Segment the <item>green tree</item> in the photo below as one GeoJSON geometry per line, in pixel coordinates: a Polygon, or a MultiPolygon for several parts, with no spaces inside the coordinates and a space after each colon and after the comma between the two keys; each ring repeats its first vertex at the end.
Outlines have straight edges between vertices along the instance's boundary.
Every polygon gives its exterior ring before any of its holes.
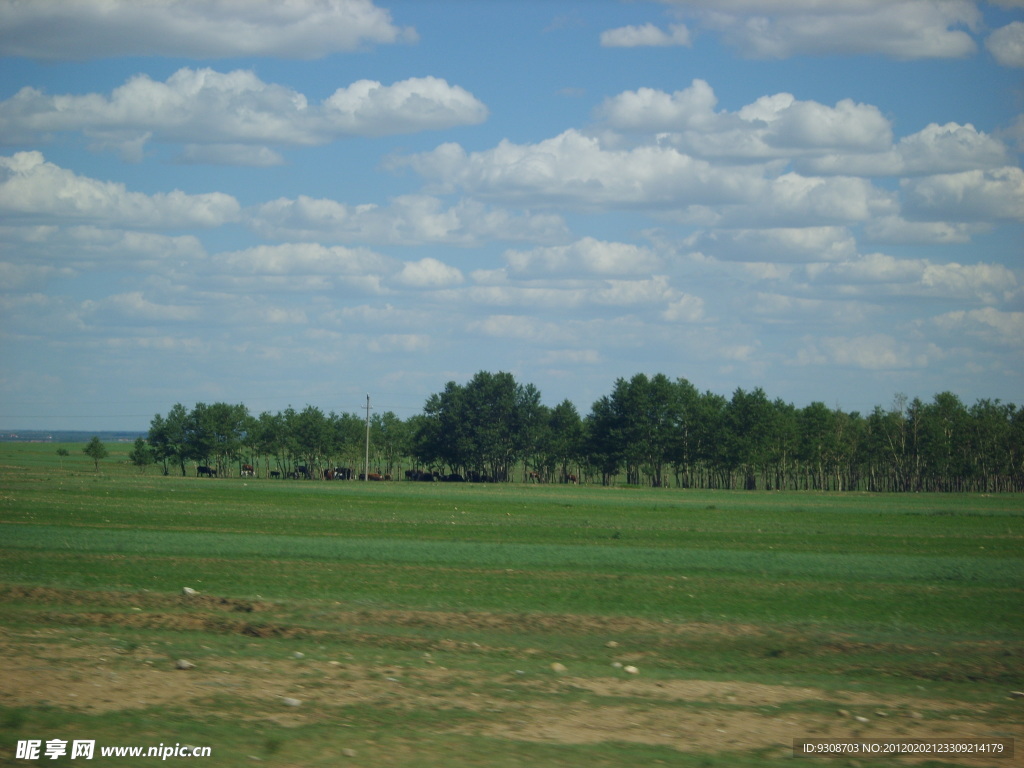
{"type": "Polygon", "coordinates": [[[62,448],[58,448],[56,452],[59,457],[61,470],[63,470],[63,459],[69,455],[69,451],[65,448],[61,447],[62,448]]]}
{"type": "Polygon", "coordinates": [[[569,471],[582,460],[584,448],[584,430],[583,421],[574,404],[566,399],[552,409],[548,415],[548,422],[545,437],[545,447],[544,452],[546,456],[545,466],[548,471],[555,470],[561,480],[577,472],[569,471]]]}
{"type": "Polygon", "coordinates": [[[250,422],[248,412],[244,405],[235,405],[220,402],[212,404],[197,403],[189,414],[185,423],[186,457],[217,467],[218,474],[224,475],[230,462],[236,460],[246,439],[245,429],[250,422]]]}
{"type": "Polygon", "coordinates": [[[98,473],[99,467],[99,461],[107,457],[108,453],[106,446],[101,442],[98,436],[93,436],[89,443],[83,449],[84,453],[94,460],[95,469],[98,473]]]}
{"type": "Polygon", "coordinates": [[[749,393],[740,388],[736,389],[725,410],[725,434],[726,462],[731,472],[740,472],[744,489],[751,490],[757,488],[757,476],[766,474],[771,454],[771,441],[774,428],[774,409],[762,389],[758,387],[749,393]]]}
{"type": "Polygon", "coordinates": [[[153,417],[148,435],[148,442],[153,447],[156,460],[161,461],[165,475],[169,473],[168,462],[173,460],[179,467],[182,477],[186,474],[185,463],[190,457],[190,451],[187,433],[189,415],[183,404],[177,403],[170,410],[166,418],[158,414],[153,417]]]}
{"type": "Polygon", "coordinates": [[[140,437],[135,440],[132,450],[129,455],[129,459],[143,474],[149,465],[153,464],[155,460],[153,449],[144,438],[140,437]]]}

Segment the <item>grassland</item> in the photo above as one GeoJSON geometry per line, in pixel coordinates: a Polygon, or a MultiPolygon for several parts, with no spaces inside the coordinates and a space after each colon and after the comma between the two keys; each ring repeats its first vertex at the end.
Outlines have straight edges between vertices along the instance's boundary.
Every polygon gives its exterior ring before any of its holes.
{"type": "MultiPolygon", "coordinates": [[[[797,738],[1011,738],[1021,736],[1024,680],[1024,503],[1019,496],[705,492],[562,486],[323,482],[165,477],[126,465],[127,445],[116,445],[97,473],[76,444],[61,461],[54,444],[2,444],[0,456],[0,764],[28,765],[12,758],[18,739],[92,739],[107,745],[194,744],[214,749],[205,765],[337,766],[758,766],[790,759],[797,738]]],[[[932,759],[931,765],[1021,765],[1023,742],[1015,759],[932,759]]],[[[832,759],[804,763],[837,766],[847,761],[832,759]]]]}

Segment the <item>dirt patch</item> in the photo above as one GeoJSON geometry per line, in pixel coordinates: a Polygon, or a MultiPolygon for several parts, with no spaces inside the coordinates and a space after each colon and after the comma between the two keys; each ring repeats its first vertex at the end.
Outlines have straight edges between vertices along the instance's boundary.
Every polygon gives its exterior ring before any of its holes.
{"type": "MultiPolygon", "coordinates": [[[[537,671],[546,654],[505,640],[505,635],[544,636],[588,638],[622,663],[644,656],[629,649],[641,635],[671,644],[675,638],[702,637],[703,641],[765,634],[757,627],[599,617],[381,610],[339,610],[337,604],[290,605],[198,595],[189,596],[11,587],[0,591],[0,601],[33,604],[22,615],[32,627],[19,632],[0,629],[0,705],[8,707],[46,706],[85,713],[109,713],[161,707],[184,708],[212,716],[291,727],[316,722],[340,722],[351,704],[404,712],[461,711],[450,732],[518,741],[560,744],[635,743],[711,753],[759,751],[769,758],[791,755],[794,738],[1016,738],[1024,745],[1024,727],[979,708],[969,717],[963,702],[888,696],[864,691],[829,691],[813,687],[698,679],[655,679],[608,669],[597,676],[537,671]],[[190,668],[179,670],[157,634],[117,635],[123,629],[194,633],[198,647],[190,668]],[[367,663],[373,648],[398,651],[403,664],[367,663]],[[307,609],[331,629],[300,626],[288,619],[307,609]],[[296,648],[333,648],[339,659],[306,659],[296,648]],[[481,653],[494,671],[494,659],[508,660],[506,671],[480,672],[481,653]],[[509,648],[485,647],[469,639],[489,634],[509,648]],[[240,638],[220,643],[218,652],[202,645],[212,635],[240,638]],[[525,658],[530,661],[530,673],[513,668],[525,658]],[[275,645],[277,639],[309,641],[275,645]]],[[[1011,761],[959,760],[963,765],[1011,765],[1011,761]]]]}
{"type": "Polygon", "coordinates": [[[610,639],[620,636],[634,637],[638,635],[665,636],[705,635],[710,634],[726,636],[759,636],[763,634],[762,629],[754,625],[656,621],[630,617],[587,616],[556,614],[499,614],[484,612],[459,613],[403,610],[342,611],[331,615],[339,620],[362,624],[378,623],[396,626],[436,629],[456,628],[462,631],[483,631],[540,634],[547,633],[606,636],[610,639]]]}
{"type": "MultiPolygon", "coordinates": [[[[505,722],[475,728],[475,732],[495,737],[526,741],[565,744],[593,744],[607,742],[622,742],[666,746],[685,752],[759,751],[773,757],[791,757],[794,739],[810,738],[831,739],[922,739],[1007,738],[1007,732],[975,721],[930,722],[926,727],[912,724],[908,720],[875,718],[862,723],[845,718],[809,714],[776,716],[741,710],[701,710],[654,708],[641,706],[598,705],[590,707],[541,707],[505,722]]],[[[991,765],[990,757],[976,760],[958,759],[958,763],[969,765],[991,765]]],[[[744,695],[747,686],[728,683],[729,688],[744,695]]],[[[1024,730],[1018,727],[1014,735],[1018,742],[1024,730]]],[[[909,762],[914,762],[913,758],[900,758],[909,762]]]]}
{"type": "Polygon", "coordinates": [[[207,610],[249,613],[268,610],[271,605],[265,602],[242,600],[199,593],[175,596],[156,593],[138,592],[91,591],[38,587],[13,586],[0,589],[0,602],[26,602],[50,605],[58,604],[68,606],[102,605],[126,609],[158,609],[173,606],[181,606],[196,610],[207,610]]]}

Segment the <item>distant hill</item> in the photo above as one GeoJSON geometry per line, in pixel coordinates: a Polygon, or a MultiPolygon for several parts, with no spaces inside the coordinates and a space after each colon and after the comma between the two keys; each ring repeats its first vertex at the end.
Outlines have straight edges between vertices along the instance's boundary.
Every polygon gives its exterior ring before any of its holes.
{"type": "Polygon", "coordinates": [[[70,430],[16,430],[0,429],[0,442],[18,442],[87,443],[94,436],[98,436],[102,442],[134,442],[135,438],[147,436],[147,432],[129,431],[92,431],[70,430]]]}

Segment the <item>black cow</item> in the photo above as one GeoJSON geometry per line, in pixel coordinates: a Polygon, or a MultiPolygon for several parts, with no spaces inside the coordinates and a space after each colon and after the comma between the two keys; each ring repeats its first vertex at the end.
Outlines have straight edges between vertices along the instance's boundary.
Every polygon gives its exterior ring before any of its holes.
{"type": "Polygon", "coordinates": [[[197,466],[197,477],[201,476],[216,477],[217,475],[217,470],[208,466],[202,465],[197,466]]]}

